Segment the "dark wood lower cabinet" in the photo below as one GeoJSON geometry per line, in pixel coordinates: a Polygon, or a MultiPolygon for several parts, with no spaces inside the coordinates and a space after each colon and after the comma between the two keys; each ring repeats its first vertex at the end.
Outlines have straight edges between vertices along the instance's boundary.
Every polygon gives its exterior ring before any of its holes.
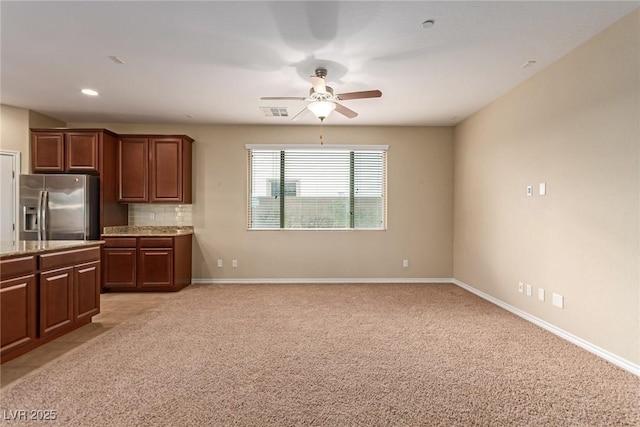
{"type": "Polygon", "coordinates": [[[103,289],[117,288],[131,288],[135,289],[137,285],[137,251],[135,247],[131,248],[105,248],[102,255],[103,265],[103,289]]]}
{"type": "Polygon", "coordinates": [[[73,299],[73,268],[67,268],[63,269],[41,273],[40,278],[40,336],[45,337],[66,328],[72,324],[74,320],[73,299]]]}
{"type": "Polygon", "coordinates": [[[74,293],[74,321],[77,322],[85,319],[89,319],[100,312],[100,295],[101,263],[97,261],[74,267],[74,293]]]}
{"type": "Polygon", "coordinates": [[[22,257],[4,258],[0,260],[0,337],[1,343],[0,358],[3,363],[90,322],[92,317],[100,312],[101,251],[99,244],[88,248],[66,250],[22,257]]]}
{"type": "Polygon", "coordinates": [[[178,291],[191,283],[192,235],[182,235],[166,237],[111,237],[103,234],[102,239],[105,243],[102,254],[103,266],[103,291],[178,291]]]}
{"type": "Polygon", "coordinates": [[[1,319],[0,354],[5,354],[30,344],[34,342],[37,338],[37,326],[36,315],[37,311],[36,302],[36,279],[34,274],[23,277],[2,281],[0,291],[1,319]]]}
{"type": "Polygon", "coordinates": [[[174,283],[173,276],[173,267],[174,257],[172,249],[140,249],[139,254],[139,284],[141,288],[154,287],[172,287],[174,283]]]}

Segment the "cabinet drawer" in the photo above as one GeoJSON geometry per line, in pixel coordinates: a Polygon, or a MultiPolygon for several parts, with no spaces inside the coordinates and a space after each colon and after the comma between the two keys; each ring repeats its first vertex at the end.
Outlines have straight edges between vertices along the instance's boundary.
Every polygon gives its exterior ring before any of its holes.
{"type": "Polygon", "coordinates": [[[83,249],[49,253],[40,255],[40,268],[42,271],[70,265],[79,264],[85,262],[96,261],[100,261],[100,246],[83,249]]]}
{"type": "Polygon", "coordinates": [[[163,238],[157,238],[140,238],[140,248],[169,248],[173,247],[173,237],[163,238]]]}
{"type": "Polygon", "coordinates": [[[27,257],[22,257],[4,260],[0,261],[0,280],[4,280],[12,278],[34,274],[36,267],[35,256],[29,256],[27,257]]]}
{"type": "Polygon", "coordinates": [[[105,241],[104,247],[109,248],[116,248],[120,247],[127,248],[135,248],[137,244],[135,237],[127,238],[121,237],[123,238],[107,238],[103,236],[103,240],[105,241]]]}

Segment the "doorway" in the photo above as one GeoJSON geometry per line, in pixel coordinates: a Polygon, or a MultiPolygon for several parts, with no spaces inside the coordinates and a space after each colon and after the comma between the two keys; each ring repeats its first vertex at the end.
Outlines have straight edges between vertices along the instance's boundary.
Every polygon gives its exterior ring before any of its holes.
{"type": "Polygon", "coordinates": [[[18,180],[21,165],[20,152],[5,150],[0,150],[0,240],[5,241],[12,241],[17,240],[18,234],[18,180]]]}

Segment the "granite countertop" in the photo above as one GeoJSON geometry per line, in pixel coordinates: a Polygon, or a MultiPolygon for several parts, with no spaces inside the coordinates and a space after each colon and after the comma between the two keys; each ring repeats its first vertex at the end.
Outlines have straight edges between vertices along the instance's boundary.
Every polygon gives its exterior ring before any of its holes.
{"type": "Polygon", "coordinates": [[[0,241],[0,256],[5,257],[19,255],[37,254],[41,253],[61,250],[66,249],[71,249],[94,246],[103,244],[104,241],[65,240],[47,241],[29,241],[20,240],[16,241],[0,241]]]}
{"type": "Polygon", "coordinates": [[[193,234],[193,226],[115,226],[111,227],[104,227],[103,235],[104,237],[113,236],[176,236],[193,234]]]}

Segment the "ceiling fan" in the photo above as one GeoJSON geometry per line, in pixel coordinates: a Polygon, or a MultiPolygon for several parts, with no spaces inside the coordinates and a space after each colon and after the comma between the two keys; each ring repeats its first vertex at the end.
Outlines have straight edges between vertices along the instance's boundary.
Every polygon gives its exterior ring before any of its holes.
{"type": "Polygon", "coordinates": [[[333,110],[349,118],[354,118],[359,114],[337,102],[340,101],[367,98],[375,98],[383,96],[381,90],[373,90],[335,94],[333,88],[326,85],[325,80],[327,73],[326,68],[316,68],[315,75],[310,77],[312,86],[308,97],[262,97],[261,100],[291,100],[310,101],[307,106],[291,119],[296,120],[309,110],[322,122],[333,110]]]}

